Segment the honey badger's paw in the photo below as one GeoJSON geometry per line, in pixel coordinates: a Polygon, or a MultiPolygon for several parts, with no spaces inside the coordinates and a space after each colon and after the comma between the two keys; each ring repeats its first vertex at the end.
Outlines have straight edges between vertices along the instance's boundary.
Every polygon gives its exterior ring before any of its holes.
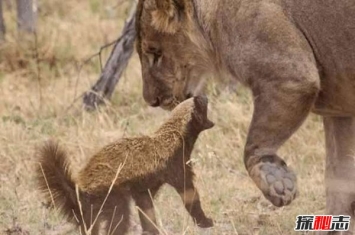
{"type": "Polygon", "coordinates": [[[202,220],[198,222],[196,222],[199,227],[202,228],[210,228],[214,226],[213,220],[209,218],[205,217],[207,218],[205,218],[202,220]]]}
{"type": "Polygon", "coordinates": [[[296,198],[297,194],[297,179],[295,173],[289,168],[286,165],[282,159],[275,155],[270,156],[264,156],[261,161],[256,164],[250,169],[249,173],[251,177],[267,199],[274,205],[279,207],[284,206],[289,204],[296,198]]]}

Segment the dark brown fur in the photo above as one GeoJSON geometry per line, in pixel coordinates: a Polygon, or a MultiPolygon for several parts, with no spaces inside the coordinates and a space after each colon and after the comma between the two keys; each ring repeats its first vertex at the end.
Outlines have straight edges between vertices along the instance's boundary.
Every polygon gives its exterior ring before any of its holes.
{"type": "MultiPolygon", "coordinates": [[[[79,205],[76,198],[75,185],[77,185],[83,210],[85,224],[89,227],[104,200],[111,186],[113,186],[98,222],[106,221],[109,223],[114,218],[113,226],[120,222],[118,228],[114,234],[126,234],[129,216],[128,204],[130,195],[143,212],[139,213],[142,225],[143,231],[152,234],[158,234],[152,200],[161,186],[166,183],[174,187],[181,197],[189,213],[200,227],[209,227],[213,226],[212,220],[206,217],[201,207],[197,190],[193,183],[193,172],[189,161],[193,147],[201,131],[211,128],[213,124],[207,117],[207,99],[200,97],[195,97],[182,103],[175,108],[169,120],[164,124],[151,137],[147,136],[132,138],[125,138],[108,145],[92,157],[74,180],[67,157],[64,151],[58,148],[57,144],[49,142],[41,150],[40,166],[37,171],[41,188],[46,191],[46,197],[68,217],[73,217],[73,214],[80,219],[79,223],[84,228],[80,215],[79,205]],[[50,191],[46,190],[49,185],[50,191]]],[[[94,235],[98,233],[99,222],[94,227],[92,234],[94,235]]]]}

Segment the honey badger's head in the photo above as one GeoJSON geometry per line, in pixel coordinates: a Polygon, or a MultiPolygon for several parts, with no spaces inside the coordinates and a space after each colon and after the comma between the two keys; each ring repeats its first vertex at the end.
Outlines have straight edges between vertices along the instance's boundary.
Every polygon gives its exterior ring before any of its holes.
{"type": "Polygon", "coordinates": [[[201,131],[212,128],[214,125],[214,123],[208,119],[208,101],[207,97],[203,96],[198,96],[187,99],[178,105],[177,105],[175,109],[173,110],[171,115],[174,116],[174,115],[186,118],[193,127],[194,130],[201,131]]]}

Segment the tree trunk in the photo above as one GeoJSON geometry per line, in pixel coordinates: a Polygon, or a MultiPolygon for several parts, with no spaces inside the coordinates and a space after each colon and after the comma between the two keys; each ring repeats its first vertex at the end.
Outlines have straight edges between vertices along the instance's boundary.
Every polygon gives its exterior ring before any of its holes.
{"type": "Polygon", "coordinates": [[[36,13],[38,13],[34,11],[34,7],[33,2],[32,0],[17,0],[17,17],[18,23],[17,21],[19,31],[25,32],[34,33],[36,28],[36,13]]]}
{"type": "Polygon", "coordinates": [[[131,58],[134,48],[134,43],[136,36],[135,26],[135,22],[136,2],[133,7],[129,17],[126,22],[122,32],[121,37],[117,41],[106,63],[98,81],[96,83],[84,96],[83,100],[84,106],[87,110],[95,109],[98,105],[103,104],[103,99],[110,99],[115,88],[123,72],[127,66],[130,58],[131,58]]]}
{"type": "Polygon", "coordinates": [[[0,42],[3,41],[4,41],[5,37],[6,30],[5,27],[3,15],[3,0],[0,0],[0,42]]]}

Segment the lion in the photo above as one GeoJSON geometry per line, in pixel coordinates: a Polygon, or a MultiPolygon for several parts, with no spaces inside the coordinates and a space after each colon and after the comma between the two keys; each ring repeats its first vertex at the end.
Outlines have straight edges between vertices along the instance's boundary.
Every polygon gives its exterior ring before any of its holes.
{"type": "Polygon", "coordinates": [[[130,212],[129,203],[131,197],[140,209],[139,213],[143,234],[159,234],[156,222],[154,207],[152,200],[163,184],[169,184],[178,192],[187,210],[197,225],[202,228],[208,228],[213,226],[213,220],[206,216],[201,206],[198,192],[193,182],[194,174],[190,159],[192,151],[200,133],[213,127],[214,123],[208,119],[207,114],[208,101],[206,97],[198,96],[187,100],[179,104],[173,111],[169,119],[151,136],[146,136],[123,138],[104,147],[100,151],[90,158],[87,164],[78,173],[75,177],[70,166],[70,160],[65,151],[52,141],[47,142],[40,150],[40,162],[37,172],[38,183],[50,204],[57,207],[69,220],[81,226],[81,232],[86,234],[99,235],[101,223],[106,223],[105,234],[120,235],[126,234],[128,229],[130,212]]]}
{"type": "MultiPolygon", "coordinates": [[[[349,182],[355,183],[355,169],[353,155],[355,138],[355,0],[324,1],[316,0],[216,0],[212,1],[192,0],[139,0],[136,21],[137,38],[136,47],[142,65],[143,97],[149,105],[170,110],[178,103],[194,95],[203,93],[202,89],[206,75],[221,76],[230,76],[250,88],[254,98],[254,110],[245,146],[244,161],[246,169],[258,188],[271,203],[279,207],[289,205],[297,196],[297,179],[294,172],[277,153],[278,149],[299,128],[310,112],[323,116],[326,141],[326,213],[336,215],[343,214],[352,216],[352,223],[355,223],[355,215],[350,205],[355,199],[355,189],[349,188],[349,182]]],[[[347,234],[355,234],[352,227],[347,234]]]]}

